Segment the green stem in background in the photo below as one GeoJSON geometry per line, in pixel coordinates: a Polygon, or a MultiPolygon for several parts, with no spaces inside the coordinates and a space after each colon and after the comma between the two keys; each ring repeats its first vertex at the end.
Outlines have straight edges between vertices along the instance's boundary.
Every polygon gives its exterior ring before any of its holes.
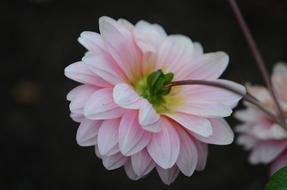
{"type": "Polygon", "coordinates": [[[280,122],[279,124],[286,130],[287,130],[287,126],[285,120],[284,114],[282,108],[279,103],[278,98],[277,98],[272,85],[269,74],[266,67],[261,54],[253,37],[248,26],[247,25],[245,20],[242,15],[238,6],[235,0],[228,0],[231,7],[235,15],[237,21],[247,42],[253,56],[261,73],[275,103],[280,122]]]}
{"type": "Polygon", "coordinates": [[[280,120],[271,112],[267,109],[265,107],[262,103],[258,101],[255,97],[248,93],[244,94],[246,93],[240,91],[225,84],[219,82],[202,80],[184,80],[180,81],[176,81],[170,82],[167,86],[169,87],[185,85],[202,85],[220,88],[226,90],[243,97],[244,100],[254,105],[268,116],[275,122],[279,124],[280,124],[280,120]]]}

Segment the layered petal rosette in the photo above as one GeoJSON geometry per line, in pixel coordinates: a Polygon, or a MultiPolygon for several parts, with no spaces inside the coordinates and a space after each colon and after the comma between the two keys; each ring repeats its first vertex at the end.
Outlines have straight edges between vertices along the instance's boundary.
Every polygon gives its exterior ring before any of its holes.
{"type": "MultiPolygon", "coordinates": [[[[249,159],[250,163],[255,164],[264,163],[262,164],[272,163],[271,168],[271,173],[273,173],[279,169],[283,166],[287,165],[287,132],[280,126],[272,120],[266,115],[252,105],[246,103],[246,109],[236,112],[235,117],[242,121],[243,123],[236,127],[236,131],[240,134],[236,142],[241,145],[246,149],[251,151],[249,159]]],[[[283,110],[285,117],[287,117],[287,68],[286,64],[282,63],[277,63],[274,68],[272,75],[272,82],[280,104],[283,110]]],[[[268,110],[276,115],[276,106],[269,92],[266,88],[261,86],[249,85],[248,88],[249,92],[260,101],[261,101],[268,110]]]]}
{"type": "Polygon", "coordinates": [[[100,17],[99,22],[100,34],[92,32],[83,32],[78,40],[88,51],[81,61],[72,64],[65,68],[65,76],[82,84],[71,91],[66,97],[70,102],[71,117],[80,124],[76,137],[79,146],[95,146],[96,155],[103,160],[103,164],[109,171],[123,166],[129,178],[136,180],[142,178],[155,168],[165,185],[173,182],[180,171],[187,176],[191,176],[195,170],[203,170],[206,164],[208,149],[207,144],[227,145],[233,141],[234,134],[223,118],[230,115],[233,107],[237,104],[241,97],[228,91],[214,87],[197,85],[187,86],[176,86],[169,89],[164,88],[165,84],[172,80],[181,80],[188,79],[216,81],[233,87],[240,91],[245,92],[244,87],[231,81],[218,79],[226,68],[229,60],[228,56],[225,52],[204,53],[201,45],[182,35],[167,35],[161,26],[143,21],[139,21],[135,26],[123,19],[115,20],[108,17],[100,17]]]}

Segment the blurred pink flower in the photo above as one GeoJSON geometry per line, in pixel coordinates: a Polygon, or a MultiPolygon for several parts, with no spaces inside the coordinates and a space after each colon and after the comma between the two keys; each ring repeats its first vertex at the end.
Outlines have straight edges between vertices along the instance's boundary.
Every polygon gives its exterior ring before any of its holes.
{"type": "Polygon", "coordinates": [[[188,37],[181,35],[167,35],[161,26],[143,21],[139,21],[135,26],[123,19],[115,20],[108,17],[100,17],[99,22],[100,34],[92,32],[83,32],[78,40],[88,51],[81,61],[73,64],[65,68],[65,75],[69,78],[84,84],[72,90],[66,97],[70,102],[71,117],[80,124],[76,137],[79,146],[95,146],[97,156],[102,159],[104,165],[109,171],[123,166],[129,178],[136,180],[146,175],[155,168],[164,183],[169,184],[173,182],[180,171],[187,176],[191,176],[195,170],[204,170],[207,158],[207,144],[214,144],[223,145],[230,144],[233,140],[234,135],[229,126],[223,118],[230,115],[233,107],[237,104],[241,97],[227,91],[218,88],[198,85],[173,87],[170,91],[151,98],[147,79],[150,74],[160,69],[165,73],[174,73],[174,80],[197,79],[219,81],[239,90],[245,92],[245,87],[230,81],[218,79],[228,65],[229,58],[224,52],[204,53],[200,44],[192,42],[188,37]]]}
{"type": "MultiPolygon", "coordinates": [[[[241,145],[246,149],[251,151],[249,159],[250,163],[255,164],[262,163],[266,164],[268,163],[272,163],[271,169],[271,173],[273,173],[282,167],[282,166],[287,165],[287,132],[281,127],[270,119],[263,113],[259,110],[250,104],[246,104],[247,108],[236,112],[234,116],[243,122],[243,124],[236,127],[236,131],[240,134],[236,142],[241,145]]],[[[279,102],[283,109],[285,117],[287,114],[287,68],[286,64],[282,63],[277,63],[274,68],[272,75],[272,82],[279,99],[279,102]]],[[[249,85],[247,88],[249,92],[265,105],[271,112],[276,113],[276,108],[273,100],[271,96],[266,88],[261,86],[253,86],[249,85]]]]}

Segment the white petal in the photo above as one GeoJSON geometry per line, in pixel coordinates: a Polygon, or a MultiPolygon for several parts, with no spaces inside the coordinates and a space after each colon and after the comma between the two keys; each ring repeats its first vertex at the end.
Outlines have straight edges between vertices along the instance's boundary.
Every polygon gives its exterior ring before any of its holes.
{"type": "Polygon", "coordinates": [[[239,120],[245,122],[255,122],[258,118],[259,120],[259,117],[257,111],[253,110],[255,109],[248,108],[247,109],[241,110],[235,112],[234,117],[239,120]]]}
{"type": "Polygon", "coordinates": [[[98,76],[99,76],[104,80],[113,85],[127,81],[125,76],[110,55],[106,53],[96,52],[88,52],[82,59],[83,62],[87,65],[88,65],[90,70],[98,76]]]}
{"type": "Polygon", "coordinates": [[[97,144],[97,136],[100,125],[101,127],[102,121],[99,121],[89,120],[86,119],[82,121],[77,131],[76,139],[78,144],[81,146],[92,146],[96,144],[97,144]]]}
{"type": "Polygon", "coordinates": [[[119,144],[120,150],[122,154],[127,156],[132,155],[146,147],[146,145],[150,142],[151,136],[151,134],[140,127],[137,116],[137,111],[129,110],[131,111],[126,111],[121,120],[119,127],[119,144]]]}
{"type": "Polygon", "coordinates": [[[208,150],[208,145],[205,143],[199,141],[195,139],[194,138],[194,142],[197,148],[198,154],[198,162],[196,168],[196,170],[200,171],[204,170],[207,162],[208,150]]]}
{"type": "Polygon", "coordinates": [[[157,55],[156,65],[157,69],[162,69],[167,70],[164,72],[172,72],[176,75],[174,75],[174,80],[180,80],[181,78],[180,73],[181,71],[186,69],[186,65],[188,65],[192,57],[193,51],[193,46],[192,42],[188,37],[181,35],[171,35],[167,37],[166,37],[161,45],[160,49],[157,55]]]}
{"type": "Polygon", "coordinates": [[[81,85],[71,90],[67,95],[67,100],[71,101],[69,107],[72,113],[78,114],[81,115],[83,114],[84,110],[83,110],[86,103],[93,93],[97,91],[98,89],[98,88],[93,86],[87,85],[81,85]]]}
{"type": "Polygon", "coordinates": [[[198,160],[198,155],[196,146],[193,141],[191,136],[188,134],[183,130],[179,128],[178,130],[180,138],[180,150],[178,158],[176,162],[177,165],[180,170],[183,174],[187,176],[191,176],[196,168],[198,160]]]}
{"type": "Polygon", "coordinates": [[[140,108],[139,111],[139,122],[142,127],[146,130],[152,132],[158,132],[161,130],[160,125],[161,125],[160,116],[154,109],[150,103],[148,101],[143,99],[141,102],[140,108]]]}
{"type": "Polygon", "coordinates": [[[99,150],[98,145],[95,145],[95,153],[98,158],[102,159],[103,155],[100,154],[99,150]]]}
{"type": "Polygon", "coordinates": [[[70,115],[71,119],[76,122],[80,123],[81,122],[85,119],[83,115],[84,114],[79,114],[71,112],[70,115]]]}
{"type": "Polygon", "coordinates": [[[177,167],[176,166],[172,166],[174,167],[168,169],[164,169],[158,166],[157,167],[157,171],[160,177],[164,184],[169,185],[173,182],[174,182],[174,181],[179,173],[179,171],[177,167]]]}
{"type": "Polygon", "coordinates": [[[287,67],[286,63],[282,62],[277,62],[279,63],[275,63],[277,64],[274,66],[272,75],[277,75],[286,76],[287,71],[287,67]]]}
{"type": "Polygon", "coordinates": [[[142,176],[145,175],[151,171],[155,165],[148,153],[145,149],[131,156],[131,161],[133,169],[138,176],[142,176]],[[149,166],[153,165],[152,166],[152,167],[149,166]]]}
{"type": "Polygon", "coordinates": [[[96,52],[100,51],[104,51],[105,47],[104,43],[100,34],[93,32],[87,31],[83,31],[78,39],[78,40],[84,47],[90,51],[96,52]]]}
{"type": "Polygon", "coordinates": [[[198,116],[203,117],[215,118],[220,117],[226,117],[231,115],[232,111],[232,110],[230,107],[220,103],[208,102],[185,102],[185,104],[180,106],[176,109],[177,112],[181,112],[198,116]]]}
{"type": "Polygon", "coordinates": [[[286,102],[287,100],[286,84],[287,82],[287,67],[286,63],[280,62],[276,64],[273,70],[272,77],[272,83],[279,98],[282,99],[286,102]]]}
{"type": "Polygon", "coordinates": [[[101,87],[108,87],[111,85],[105,81],[90,70],[88,65],[87,65],[82,62],[76,62],[66,67],[64,71],[65,72],[65,76],[71,79],[81,83],[93,85],[101,87]]]}
{"type": "Polygon", "coordinates": [[[232,143],[234,138],[234,134],[227,122],[223,119],[209,119],[213,129],[213,134],[209,137],[204,137],[193,133],[191,134],[199,140],[206,143],[210,144],[223,145],[227,145],[232,143]]]}
{"type": "Polygon", "coordinates": [[[197,57],[203,54],[203,49],[202,45],[198,42],[193,42],[194,51],[193,52],[193,57],[197,57]]]}
{"type": "Polygon", "coordinates": [[[129,159],[121,154],[119,153],[117,153],[117,154],[109,156],[104,156],[102,157],[103,161],[103,164],[105,168],[109,170],[113,170],[118,168],[124,165],[129,159]]]}
{"type": "Polygon", "coordinates": [[[184,127],[192,132],[193,132],[202,136],[207,137],[211,136],[212,132],[212,127],[208,119],[206,119],[188,114],[180,113],[172,113],[168,114],[168,113],[164,115],[166,115],[171,118],[173,119],[184,127]]]}
{"type": "Polygon", "coordinates": [[[121,24],[117,23],[116,21],[108,17],[101,17],[99,20],[99,26],[100,32],[103,38],[107,48],[114,59],[118,65],[129,79],[140,76],[140,65],[137,63],[140,63],[140,52],[134,41],[134,38],[130,30],[121,24]],[[133,73],[133,76],[130,74],[133,73]]]}
{"type": "Polygon", "coordinates": [[[287,145],[286,141],[262,141],[256,145],[251,153],[249,160],[253,164],[263,163],[266,164],[271,162],[277,157],[286,149],[287,145]]]}
{"type": "Polygon", "coordinates": [[[119,119],[116,119],[112,120],[104,120],[98,132],[98,143],[99,151],[101,155],[110,155],[115,152],[113,151],[118,144],[118,141],[119,121],[120,123],[119,119]]]}
{"type": "Polygon", "coordinates": [[[121,107],[129,109],[138,109],[140,106],[142,98],[139,96],[131,86],[125,83],[121,83],[116,85],[113,90],[113,98],[115,103],[121,107]]]}
{"type": "Polygon", "coordinates": [[[121,18],[117,20],[117,23],[121,24],[122,26],[131,31],[132,31],[134,27],[132,23],[131,24],[128,20],[121,18]]]}
{"type": "MultiPolygon", "coordinates": [[[[180,93],[182,93],[183,94],[185,98],[185,102],[190,103],[195,103],[196,105],[196,102],[210,104],[222,104],[228,106],[232,108],[236,106],[238,102],[242,97],[243,96],[234,93],[228,90],[216,87],[201,85],[194,85],[190,86],[186,86],[182,88],[180,93]]],[[[237,83],[231,81],[219,79],[218,80],[214,80],[211,82],[217,82],[217,83],[225,86],[235,90],[245,95],[246,91],[245,87],[237,83]]]]}
{"type": "Polygon", "coordinates": [[[238,144],[243,146],[246,150],[250,150],[257,144],[258,140],[259,139],[257,139],[252,136],[245,134],[247,135],[241,135],[237,137],[236,142],[238,144]]]}
{"type": "Polygon", "coordinates": [[[133,168],[130,161],[128,162],[124,165],[124,167],[125,171],[128,177],[132,180],[136,180],[140,179],[140,176],[137,175],[133,169],[133,168]]]}
{"type": "Polygon", "coordinates": [[[87,102],[86,102],[84,110],[84,115],[88,118],[94,120],[114,119],[115,118],[121,117],[124,112],[124,110],[114,103],[112,95],[112,89],[108,88],[104,88],[97,91],[93,94],[92,94],[87,102]]]}
{"type": "Polygon", "coordinates": [[[71,90],[67,95],[66,99],[69,101],[73,101],[73,100],[83,96],[89,96],[94,92],[100,88],[94,86],[88,85],[81,85],[79,86],[78,86],[71,90]]]}
{"type": "Polygon", "coordinates": [[[269,91],[265,87],[257,85],[246,85],[248,92],[258,99],[261,102],[269,104],[273,101],[269,91]]]}
{"type": "Polygon", "coordinates": [[[145,21],[140,21],[135,25],[134,32],[137,44],[141,49],[144,53],[149,52],[155,52],[159,47],[162,41],[166,36],[165,32],[160,26],[155,24],[151,24],[145,21]]]}
{"type": "Polygon", "coordinates": [[[200,56],[195,60],[193,60],[193,63],[190,68],[188,75],[191,76],[193,80],[198,79],[202,79],[209,80],[216,79],[220,76],[221,76],[224,71],[228,65],[229,59],[228,55],[224,52],[215,52],[213,53],[207,53],[200,56]]]}
{"type": "Polygon", "coordinates": [[[153,133],[152,139],[150,143],[148,144],[147,148],[148,152],[154,161],[160,166],[165,169],[172,167],[175,163],[177,159],[179,154],[180,144],[179,138],[177,132],[174,127],[170,122],[163,118],[162,119],[161,131],[157,133],[153,133]]]}

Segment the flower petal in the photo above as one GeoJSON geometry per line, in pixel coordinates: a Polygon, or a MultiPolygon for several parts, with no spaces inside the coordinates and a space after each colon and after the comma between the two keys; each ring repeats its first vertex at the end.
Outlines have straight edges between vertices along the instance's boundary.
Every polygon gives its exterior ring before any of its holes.
{"type": "MultiPolygon", "coordinates": [[[[254,137],[247,134],[245,135],[241,135],[237,137],[236,142],[238,145],[242,145],[243,146],[245,150],[250,150],[258,143],[258,139],[254,138],[254,137]]],[[[249,125],[248,127],[250,127],[249,125]]]]}
{"type": "Polygon", "coordinates": [[[130,161],[128,161],[124,166],[125,171],[128,177],[132,180],[137,180],[141,178],[141,176],[138,176],[133,169],[132,165],[130,161]]]}
{"type": "Polygon", "coordinates": [[[101,155],[110,155],[112,149],[113,150],[117,145],[118,147],[118,140],[119,128],[119,124],[120,120],[119,119],[116,119],[112,120],[104,120],[98,132],[98,145],[99,151],[101,155]]]}
{"type": "Polygon", "coordinates": [[[174,80],[178,80],[182,77],[179,74],[180,71],[186,69],[186,65],[190,62],[192,55],[193,50],[193,46],[192,42],[188,37],[181,35],[171,35],[167,37],[166,37],[161,46],[157,55],[156,65],[157,69],[162,69],[166,72],[172,72],[176,75],[174,75],[174,80]]]}
{"type": "Polygon", "coordinates": [[[73,121],[80,123],[81,122],[85,119],[83,115],[83,114],[72,113],[71,111],[70,116],[71,117],[73,121]]]}
{"type": "Polygon", "coordinates": [[[72,113],[78,114],[81,115],[83,114],[83,110],[86,103],[93,93],[98,90],[98,88],[93,86],[87,85],[81,85],[71,90],[67,95],[67,100],[71,101],[69,107],[72,113]]]}
{"type": "Polygon", "coordinates": [[[116,118],[121,117],[124,112],[124,110],[116,105],[113,101],[112,93],[112,89],[110,88],[103,88],[93,93],[86,103],[85,106],[84,111],[84,115],[89,119],[95,120],[112,119],[116,118]]]}
{"type": "MultiPolygon", "coordinates": [[[[215,103],[219,103],[228,106],[232,108],[236,106],[238,102],[238,101],[243,97],[227,90],[216,87],[200,85],[190,85],[192,86],[187,86],[181,89],[180,93],[184,94],[185,100],[185,102],[191,102],[189,103],[198,102],[204,103],[205,102],[210,104],[215,103]]],[[[231,88],[235,89],[245,95],[246,91],[245,87],[237,83],[231,81],[219,79],[215,80],[213,80],[213,81],[231,88]]]]}
{"type": "Polygon", "coordinates": [[[196,116],[213,118],[214,117],[226,117],[231,115],[232,111],[232,110],[230,107],[220,103],[209,102],[188,102],[188,100],[183,102],[185,103],[183,104],[175,109],[174,108],[175,111],[184,113],[191,114],[196,116]]]}
{"type": "Polygon", "coordinates": [[[207,137],[211,136],[212,132],[212,127],[208,119],[206,119],[188,114],[182,113],[165,113],[165,115],[171,118],[180,124],[184,127],[192,132],[193,132],[202,136],[207,137]]]}
{"type": "Polygon", "coordinates": [[[139,111],[139,122],[141,126],[142,127],[146,130],[152,132],[158,132],[161,130],[160,125],[161,125],[160,116],[154,109],[150,103],[146,100],[144,98],[141,102],[140,108],[139,111]]]}
{"type": "Polygon", "coordinates": [[[151,24],[145,21],[140,20],[135,26],[134,31],[134,32],[137,44],[144,53],[149,52],[156,52],[156,51],[159,47],[162,41],[166,36],[166,34],[163,28],[160,26],[156,24],[151,24]]]}
{"type": "Polygon", "coordinates": [[[193,42],[193,49],[194,47],[193,53],[193,57],[197,57],[203,54],[203,49],[202,45],[198,42],[193,42]]]}
{"type": "Polygon", "coordinates": [[[269,163],[275,159],[277,157],[286,149],[287,145],[286,141],[275,141],[269,140],[271,141],[264,141],[260,142],[256,145],[255,146],[249,158],[250,162],[253,164],[263,163],[265,164],[269,163]]]}
{"type": "Polygon", "coordinates": [[[99,149],[97,143],[94,147],[96,148],[94,149],[95,151],[96,156],[101,159],[102,159],[103,155],[100,154],[99,149]]]}
{"type": "Polygon", "coordinates": [[[265,121],[263,120],[252,126],[252,127],[249,132],[252,136],[261,140],[277,140],[286,139],[287,134],[285,130],[279,125],[276,123],[271,123],[269,119],[268,121],[269,118],[265,119],[265,121]]]}
{"type": "Polygon", "coordinates": [[[99,76],[104,80],[113,85],[127,81],[124,75],[119,68],[113,59],[108,53],[102,52],[88,52],[82,59],[83,62],[88,65],[90,70],[94,73],[99,76]]]}
{"type": "Polygon", "coordinates": [[[223,145],[227,145],[232,143],[234,138],[234,134],[227,122],[223,119],[221,119],[217,118],[219,119],[209,119],[213,129],[213,134],[209,137],[204,137],[193,133],[191,134],[199,140],[206,143],[210,144],[223,145]]]}
{"type": "Polygon", "coordinates": [[[216,52],[212,53],[207,53],[197,57],[197,59],[193,60],[193,63],[189,65],[190,67],[188,71],[181,77],[185,78],[191,75],[193,80],[198,79],[210,80],[215,79],[222,75],[228,64],[229,60],[229,59],[228,55],[224,52],[216,52]]]}
{"type": "Polygon", "coordinates": [[[274,66],[272,75],[277,75],[286,76],[287,70],[287,68],[286,63],[282,62],[278,62],[278,64],[277,62],[275,66],[274,66]]]}
{"type": "Polygon", "coordinates": [[[280,62],[276,64],[273,70],[272,77],[272,82],[276,92],[277,92],[279,97],[284,100],[287,101],[287,94],[286,89],[287,77],[286,75],[287,71],[287,67],[286,63],[280,62]]]}
{"type": "Polygon", "coordinates": [[[148,173],[153,169],[155,165],[151,158],[146,150],[147,149],[143,149],[143,150],[138,152],[135,154],[131,156],[131,161],[133,169],[137,176],[142,176],[147,174],[148,173]]]}
{"type": "Polygon", "coordinates": [[[131,24],[128,20],[121,18],[117,20],[117,24],[118,23],[130,31],[132,31],[134,27],[132,23],[131,24]]]}
{"type": "Polygon", "coordinates": [[[152,139],[150,143],[148,144],[147,148],[148,152],[154,161],[161,167],[165,169],[170,168],[174,165],[178,157],[179,153],[180,145],[180,141],[177,132],[172,124],[164,118],[162,118],[161,130],[157,133],[153,133],[152,139]]]}
{"type": "Polygon", "coordinates": [[[151,134],[140,127],[137,116],[137,111],[129,110],[131,111],[126,111],[121,120],[119,127],[119,146],[120,150],[123,155],[128,156],[132,155],[141,150],[149,143],[151,138],[151,134]]]}
{"type": "Polygon", "coordinates": [[[140,106],[142,98],[137,94],[131,86],[125,83],[121,83],[116,85],[113,90],[113,98],[115,103],[121,107],[129,109],[138,109],[140,106]]]}
{"type": "Polygon", "coordinates": [[[265,87],[258,85],[246,85],[247,87],[248,92],[260,101],[269,106],[273,104],[273,101],[272,96],[271,96],[269,91],[265,87]]]}
{"type": "Polygon", "coordinates": [[[258,120],[262,120],[260,119],[265,117],[265,116],[253,109],[249,108],[246,109],[237,111],[234,113],[234,117],[239,120],[243,122],[254,122],[258,120]]]}
{"type": "Polygon", "coordinates": [[[136,45],[133,38],[131,31],[122,25],[118,23],[114,20],[108,17],[101,17],[99,20],[99,24],[100,32],[103,38],[107,48],[118,65],[129,79],[133,79],[135,77],[139,77],[141,73],[140,70],[140,64],[139,66],[141,56],[140,51],[136,45]]]}
{"type": "Polygon", "coordinates": [[[183,174],[187,176],[191,176],[196,168],[198,160],[198,155],[196,146],[193,141],[189,134],[188,134],[183,130],[179,128],[177,129],[180,139],[180,150],[178,158],[176,162],[177,165],[179,169],[183,174]]]}
{"type": "Polygon", "coordinates": [[[117,154],[109,156],[104,156],[102,157],[103,161],[103,164],[105,168],[109,170],[113,170],[118,168],[124,165],[129,160],[128,157],[123,156],[121,153],[117,153],[117,154]]]}
{"type": "Polygon", "coordinates": [[[101,87],[109,87],[110,85],[110,84],[92,72],[88,67],[88,65],[87,65],[82,62],[76,62],[66,67],[64,73],[65,71],[65,76],[71,79],[81,83],[93,85],[101,87]]]}
{"type": "Polygon", "coordinates": [[[96,144],[97,144],[97,135],[100,127],[102,123],[102,121],[99,121],[89,120],[86,119],[82,121],[77,131],[76,137],[77,143],[81,146],[92,146],[96,144]]]}
{"type": "Polygon", "coordinates": [[[105,46],[102,38],[100,34],[93,32],[87,31],[83,31],[78,39],[78,41],[88,50],[94,52],[103,51],[105,50],[105,46]]]}
{"type": "Polygon", "coordinates": [[[164,184],[169,185],[173,182],[174,182],[174,181],[179,173],[179,171],[177,167],[176,166],[172,166],[174,167],[168,169],[164,169],[158,166],[156,168],[159,175],[161,179],[164,184]]]}
{"type": "Polygon", "coordinates": [[[100,88],[94,86],[88,85],[81,85],[79,86],[78,86],[74,88],[67,94],[66,99],[69,101],[73,101],[78,98],[81,97],[85,96],[89,96],[94,92],[100,88]]]}
{"type": "Polygon", "coordinates": [[[199,141],[195,139],[194,138],[194,142],[197,148],[198,158],[197,167],[196,165],[196,170],[200,171],[204,170],[204,169],[206,165],[208,153],[208,145],[205,143],[199,141]]]}

